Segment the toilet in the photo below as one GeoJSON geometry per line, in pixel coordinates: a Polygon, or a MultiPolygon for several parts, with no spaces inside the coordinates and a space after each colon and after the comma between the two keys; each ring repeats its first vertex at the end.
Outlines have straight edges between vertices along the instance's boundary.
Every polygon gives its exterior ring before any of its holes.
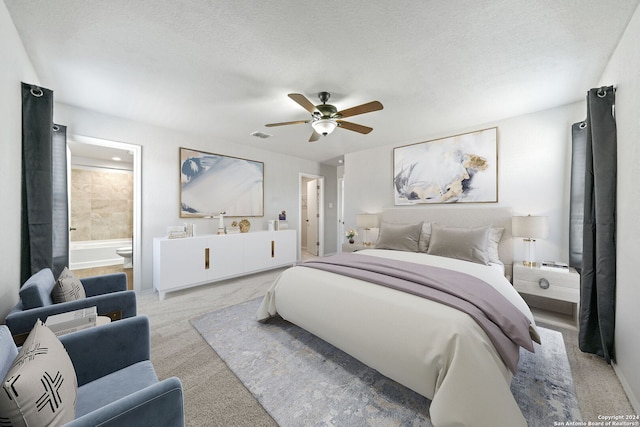
{"type": "Polygon", "coordinates": [[[116,253],[124,258],[123,263],[123,267],[126,268],[133,268],[132,255],[132,246],[127,246],[129,247],[124,247],[116,249],[116,253]]]}

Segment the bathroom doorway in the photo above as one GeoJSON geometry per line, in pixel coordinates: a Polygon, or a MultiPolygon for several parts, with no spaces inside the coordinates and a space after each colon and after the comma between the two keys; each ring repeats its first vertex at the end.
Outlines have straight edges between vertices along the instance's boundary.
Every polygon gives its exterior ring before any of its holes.
{"type": "Polygon", "coordinates": [[[69,266],[79,277],[121,271],[127,274],[130,289],[140,290],[140,258],[141,204],[141,146],[77,135],[73,135],[68,138],[69,160],[69,175],[70,251],[69,266]]]}

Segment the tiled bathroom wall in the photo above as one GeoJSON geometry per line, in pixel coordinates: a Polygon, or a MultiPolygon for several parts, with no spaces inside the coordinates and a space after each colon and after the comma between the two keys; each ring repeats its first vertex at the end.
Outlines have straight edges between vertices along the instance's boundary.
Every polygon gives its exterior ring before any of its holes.
{"type": "Polygon", "coordinates": [[[73,167],[71,173],[71,229],[76,228],[70,232],[71,241],[101,240],[131,238],[133,234],[133,175],[131,171],[91,168],[77,168],[73,167]]]}

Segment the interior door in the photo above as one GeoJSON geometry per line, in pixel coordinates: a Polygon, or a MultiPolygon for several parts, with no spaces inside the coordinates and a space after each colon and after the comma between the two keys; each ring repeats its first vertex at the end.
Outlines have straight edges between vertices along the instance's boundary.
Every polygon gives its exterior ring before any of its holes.
{"type": "Polygon", "coordinates": [[[343,240],[345,235],[344,218],[344,179],[339,177],[338,182],[338,229],[337,240],[338,244],[337,246],[338,252],[342,251],[341,246],[342,248],[341,242],[345,241],[343,240]]]}
{"type": "Polygon", "coordinates": [[[319,195],[318,180],[314,179],[307,182],[307,251],[313,255],[318,256],[319,252],[318,238],[319,234],[318,229],[318,201],[319,195]]]}

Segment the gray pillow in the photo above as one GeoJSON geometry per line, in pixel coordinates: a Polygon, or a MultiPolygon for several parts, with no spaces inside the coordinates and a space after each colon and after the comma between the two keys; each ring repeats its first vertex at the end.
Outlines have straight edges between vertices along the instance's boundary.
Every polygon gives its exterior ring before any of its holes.
{"type": "Polygon", "coordinates": [[[75,416],[77,393],[77,377],[71,360],[63,345],[51,330],[38,320],[27,338],[2,382],[0,394],[0,412],[9,424],[14,426],[61,425],[73,420],[75,416]]]}
{"type": "Polygon", "coordinates": [[[56,282],[51,294],[51,297],[54,304],[65,302],[73,301],[86,298],[86,294],[83,286],[80,280],[76,276],[76,275],[65,267],[56,282]]]}
{"type": "Polygon", "coordinates": [[[411,224],[398,224],[383,222],[381,222],[379,236],[376,248],[381,249],[388,249],[415,252],[418,252],[418,244],[422,228],[422,222],[411,224]]]}
{"type": "Polygon", "coordinates": [[[445,227],[432,223],[431,228],[431,239],[427,253],[431,255],[435,255],[459,259],[487,265],[489,261],[489,257],[487,253],[488,239],[490,230],[490,226],[474,228],[467,228],[445,227]]]}

